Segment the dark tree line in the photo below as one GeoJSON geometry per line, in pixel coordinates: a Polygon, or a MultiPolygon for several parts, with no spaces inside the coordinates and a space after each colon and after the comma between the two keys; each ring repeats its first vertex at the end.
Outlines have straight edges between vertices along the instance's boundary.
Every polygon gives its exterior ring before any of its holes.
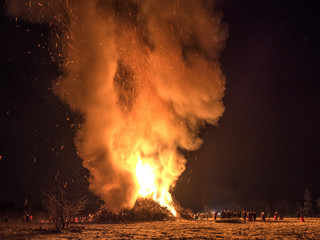
{"type": "Polygon", "coordinates": [[[310,190],[308,189],[306,189],[304,195],[304,199],[303,212],[305,216],[312,217],[317,215],[320,216],[320,197],[316,199],[315,204],[315,208],[313,208],[312,200],[310,190]],[[315,214],[316,213],[318,214],[315,214]]]}

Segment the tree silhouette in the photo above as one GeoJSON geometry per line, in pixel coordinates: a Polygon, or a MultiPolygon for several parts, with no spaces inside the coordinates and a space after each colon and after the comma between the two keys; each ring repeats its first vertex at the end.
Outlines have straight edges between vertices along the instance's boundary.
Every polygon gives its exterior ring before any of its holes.
{"type": "Polygon", "coordinates": [[[318,199],[317,197],[316,203],[316,207],[318,215],[320,216],[320,196],[318,199]]]}
{"type": "Polygon", "coordinates": [[[309,189],[306,189],[304,195],[304,208],[303,206],[304,214],[305,216],[309,217],[313,216],[312,203],[311,193],[310,193],[309,189]]]}
{"type": "Polygon", "coordinates": [[[63,187],[58,183],[57,187],[47,190],[43,192],[43,205],[47,211],[49,216],[50,216],[54,219],[56,223],[56,227],[60,229],[68,229],[70,223],[73,217],[74,217],[78,214],[85,209],[85,207],[88,202],[88,197],[85,195],[81,196],[80,194],[77,196],[71,196],[70,189],[66,187],[66,183],[63,187]]]}

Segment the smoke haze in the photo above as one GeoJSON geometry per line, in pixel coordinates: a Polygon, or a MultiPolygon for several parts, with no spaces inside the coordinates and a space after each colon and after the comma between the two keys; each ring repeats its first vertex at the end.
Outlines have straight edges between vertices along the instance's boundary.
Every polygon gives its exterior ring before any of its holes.
{"type": "Polygon", "coordinates": [[[198,131],[207,123],[215,125],[225,110],[222,101],[225,89],[225,80],[219,64],[219,56],[227,35],[226,26],[221,23],[221,14],[203,1],[181,1],[177,0],[151,1],[100,0],[68,1],[31,1],[13,0],[8,3],[8,8],[12,16],[22,18],[29,21],[50,24],[52,32],[51,44],[53,60],[59,64],[62,73],[60,78],[54,83],[54,92],[75,111],[84,115],[84,121],[75,138],[75,142],[80,156],[83,160],[83,166],[89,170],[91,175],[90,184],[91,190],[105,201],[111,209],[117,210],[132,207],[137,199],[139,187],[135,174],[136,167],[139,157],[153,166],[156,172],[156,182],[161,192],[164,188],[169,191],[185,168],[186,161],[178,149],[193,151],[199,148],[202,141],[198,137],[198,131]]]}

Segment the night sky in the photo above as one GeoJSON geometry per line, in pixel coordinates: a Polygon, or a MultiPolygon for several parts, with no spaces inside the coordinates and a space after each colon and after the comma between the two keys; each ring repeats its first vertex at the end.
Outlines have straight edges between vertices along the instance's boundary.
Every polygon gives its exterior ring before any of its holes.
{"type": "MultiPolygon", "coordinates": [[[[219,126],[208,126],[200,133],[205,142],[198,151],[186,153],[188,161],[186,170],[177,183],[174,196],[184,207],[198,209],[206,205],[216,209],[226,208],[235,203],[242,205],[254,201],[265,200],[269,201],[282,200],[293,202],[298,201],[303,202],[304,189],[309,188],[313,199],[320,198],[320,156],[319,152],[320,140],[320,70],[319,66],[320,60],[319,44],[320,30],[319,18],[320,6],[317,1],[286,1],[282,0],[254,1],[222,1],[221,6],[224,13],[223,21],[228,25],[229,35],[221,59],[221,64],[227,80],[224,102],[226,110],[219,122],[219,126]]],[[[1,3],[0,80],[0,201],[13,201],[17,205],[22,205],[27,197],[32,201],[39,201],[40,192],[58,173],[70,180],[83,178],[86,172],[81,166],[81,160],[77,156],[73,141],[76,125],[81,121],[81,117],[74,114],[53,93],[51,88],[60,71],[57,65],[51,61],[48,49],[49,28],[45,25],[33,24],[9,18],[6,10],[5,3],[1,3]]]]}

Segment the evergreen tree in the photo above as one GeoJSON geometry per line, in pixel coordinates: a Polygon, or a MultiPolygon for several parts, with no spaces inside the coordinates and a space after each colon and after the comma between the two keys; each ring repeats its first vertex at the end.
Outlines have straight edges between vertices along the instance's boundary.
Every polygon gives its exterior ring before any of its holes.
{"type": "Polygon", "coordinates": [[[306,189],[304,195],[304,206],[303,211],[304,209],[304,215],[308,217],[309,217],[313,216],[312,203],[311,193],[310,193],[309,189],[306,189]]]}
{"type": "Polygon", "coordinates": [[[318,214],[319,217],[320,215],[320,196],[318,199],[317,197],[316,203],[316,207],[318,214]]]}

